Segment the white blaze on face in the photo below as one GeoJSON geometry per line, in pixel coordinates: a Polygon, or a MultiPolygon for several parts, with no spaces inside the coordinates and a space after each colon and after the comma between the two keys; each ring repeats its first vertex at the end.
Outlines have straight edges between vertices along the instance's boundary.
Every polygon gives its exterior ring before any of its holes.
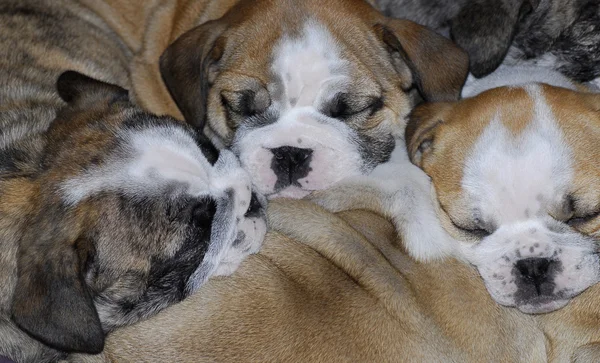
{"type": "Polygon", "coordinates": [[[337,94],[348,90],[351,85],[351,77],[348,62],[341,58],[339,46],[326,27],[313,20],[308,20],[298,37],[285,34],[274,49],[273,54],[272,73],[281,84],[277,94],[272,95],[272,103],[268,110],[276,116],[276,120],[265,126],[255,128],[250,125],[242,125],[237,131],[233,146],[234,151],[238,154],[243,165],[251,174],[254,182],[260,192],[280,196],[301,197],[313,190],[323,189],[345,177],[360,174],[364,163],[358,150],[356,132],[339,120],[328,117],[322,113],[322,107],[337,94]],[[291,185],[283,188],[275,188],[279,177],[272,166],[274,155],[272,149],[286,146],[311,150],[310,165],[307,165],[306,172],[291,185]]]}
{"type": "Polygon", "coordinates": [[[468,260],[478,268],[492,297],[502,305],[515,306],[527,313],[551,311],[565,305],[570,298],[584,290],[598,279],[598,259],[594,252],[594,241],[574,231],[563,222],[554,220],[549,213],[563,207],[573,176],[571,152],[542,93],[540,86],[528,84],[525,89],[534,102],[533,119],[520,134],[514,135],[502,122],[502,114],[498,113],[479,138],[465,164],[462,188],[473,214],[473,219],[479,219],[484,226],[492,226],[493,232],[476,245],[464,245],[463,252],[468,260]],[[548,271],[548,281],[541,285],[542,294],[538,295],[520,273],[516,263],[526,259],[548,259],[552,262],[548,271]]]}
{"type": "Polygon", "coordinates": [[[499,224],[509,223],[535,216],[549,204],[560,203],[564,195],[572,180],[571,155],[549,107],[543,99],[540,89],[532,85],[525,88],[534,101],[535,107],[534,118],[519,135],[513,135],[501,121],[502,115],[498,114],[485,130],[475,145],[470,157],[466,160],[462,185],[464,191],[471,201],[475,201],[482,218],[490,218],[499,224]]]}

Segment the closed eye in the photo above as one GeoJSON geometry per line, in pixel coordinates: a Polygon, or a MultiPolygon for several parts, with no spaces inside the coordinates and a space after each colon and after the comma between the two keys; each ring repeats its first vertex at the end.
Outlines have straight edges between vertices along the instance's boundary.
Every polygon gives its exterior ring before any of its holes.
{"type": "Polygon", "coordinates": [[[477,221],[475,221],[475,223],[476,227],[472,228],[462,226],[458,224],[451,220],[451,223],[458,229],[468,234],[478,238],[483,238],[488,236],[492,234],[494,232],[489,230],[488,229],[479,227],[481,223],[477,221]]]}
{"type": "Polygon", "coordinates": [[[566,221],[566,223],[573,227],[574,227],[585,224],[589,222],[599,216],[600,216],[600,210],[598,210],[586,215],[580,216],[575,215],[571,218],[566,221]]]}
{"type": "Polygon", "coordinates": [[[366,98],[366,102],[352,102],[348,100],[349,97],[345,94],[337,94],[326,106],[322,112],[329,117],[343,120],[347,118],[369,112],[371,115],[380,110],[384,106],[383,97],[370,97],[366,98]]]}

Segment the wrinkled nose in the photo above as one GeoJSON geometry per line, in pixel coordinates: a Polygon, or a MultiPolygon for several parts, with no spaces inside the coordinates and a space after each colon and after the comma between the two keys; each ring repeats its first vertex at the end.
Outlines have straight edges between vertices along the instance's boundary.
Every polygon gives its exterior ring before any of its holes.
{"type": "Polygon", "coordinates": [[[271,168],[277,176],[277,181],[275,187],[276,190],[282,189],[292,184],[301,187],[298,180],[308,175],[311,170],[309,166],[312,158],[313,150],[311,149],[305,149],[288,146],[285,146],[276,148],[270,150],[274,156],[272,160],[271,168]]]}
{"type": "Polygon", "coordinates": [[[538,296],[539,295],[551,293],[552,291],[547,292],[545,286],[546,286],[551,276],[550,271],[554,269],[554,268],[558,261],[551,260],[547,258],[526,258],[516,262],[515,267],[520,274],[521,282],[528,285],[533,285],[538,296]]]}

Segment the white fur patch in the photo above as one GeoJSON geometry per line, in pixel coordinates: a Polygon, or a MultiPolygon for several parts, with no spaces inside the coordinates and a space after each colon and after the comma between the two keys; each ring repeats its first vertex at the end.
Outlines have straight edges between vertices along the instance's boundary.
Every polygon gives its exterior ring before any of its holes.
{"type": "Polygon", "coordinates": [[[539,86],[530,85],[525,87],[529,95],[534,99],[535,107],[534,119],[521,134],[515,138],[500,120],[501,114],[492,120],[478,140],[465,164],[462,188],[476,204],[483,218],[489,217],[500,223],[509,223],[526,218],[526,214],[535,215],[547,204],[561,203],[555,199],[563,196],[570,185],[572,178],[571,155],[568,147],[562,138],[562,134],[549,107],[543,99],[539,86]]]}
{"type": "Polygon", "coordinates": [[[404,140],[396,138],[396,145],[389,161],[379,165],[369,174],[356,176],[345,179],[328,189],[324,195],[311,199],[332,212],[337,212],[350,209],[371,208],[368,199],[376,199],[375,206],[382,209],[375,211],[383,214],[392,220],[397,231],[411,256],[420,261],[427,261],[454,255],[457,243],[445,230],[436,214],[435,195],[430,178],[420,169],[409,161],[404,140]]]}
{"type": "Polygon", "coordinates": [[[122,148],[104,164],[67,181],[63,185],[64,198],[67,203],[73,205],[86,198],[102,191],[119,191],[129,195],[147,196],[162,192],[162,188],[169,183],[177,182],[188,185],[187,193],[193,195],[211,194],[212,189],[220,187],[212,181],[212,167],[190,136],[181,129],[173,127],[155,127],[149,129],[124,131],[120,136],[122,148]]]}
{"type": "Polygon", "coordinates": [[[320,112],[320,107],[338,93],[348,88],[351,81],[346,61],[341,58],[338,45],[326,27],[313,20],[307,20],[300,37],[284,36],[274,50],[273,57],[272,71],[282,82],[281,97],[274,99],[269,109],[279,117],[274,123],[258,128],[252,128],[246,125],[237,130],[233,145],[233,149],[240,158],[242,164],[250,173],[255,184],[260,192],[274,196],[302,197],[312,190],[324,189],[345,177],[361,173],[364,163],[358,151],[355,132],[341,121],[326,116],[320,112]],[[277,148],[287,146],[312,150],[311,169],[305,177],[298,180],[300,187],[292,185],[280,190],[275,190],[277,176],[271,167],[274,156],[270,149],[277,148]]]}
{"type": "Polygon", "coordinates": [[[202,262],[188,280],[187,292],[193,292],[210,277],[216,274],[231,274],[247,255],[258,251],[262,243],[266,230],[266,221],[264,213],[254,217],[245,216],[251,202],[252,186],[249,174],[243,169],[235,155],[230,150],[221,150],[219,157],[214,166],[208,162],[192,137],[179,127],[160,127],[135,129],[124,131],[119,135],[120,144],[114,154],[103,164],[63,183],[62,188],[65,202],[74,205],[89,197],[101,192],[119,192],[132,197],[168,197],[163,194],[168,187],[174,185],[182,187],[180,192],[196,197],[209,196],[216,201],[217,209],[211,230],[211,241],[202,262]]]}

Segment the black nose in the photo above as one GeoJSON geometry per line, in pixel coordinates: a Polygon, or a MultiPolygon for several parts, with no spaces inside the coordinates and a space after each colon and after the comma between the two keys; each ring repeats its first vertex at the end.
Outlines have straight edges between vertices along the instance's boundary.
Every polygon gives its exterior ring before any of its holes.
{"type": "Polygon", "coordinates": [[[282,189],[292,184],[301,187],[297,180],[307,176],[311,170],[309,166],[312,158],[313,150],[311,149],[305,149],[288,146],[284,146],[278,148],[270,149],[274,156],[272,161],[271,168],[278,178],[275,187],[276,190],[282,189]]]}
{"type": "Polygon", "coordinates": [[[557,263],[556,261],[545,258],[526,258],[518,261],[515,265],[516,269],[520,273],[522,282],[526,284],[533,284],[538,295],[546,292],[542,288],[544,284],[548,282],[551,275],[551,271],[557,263]]]}

